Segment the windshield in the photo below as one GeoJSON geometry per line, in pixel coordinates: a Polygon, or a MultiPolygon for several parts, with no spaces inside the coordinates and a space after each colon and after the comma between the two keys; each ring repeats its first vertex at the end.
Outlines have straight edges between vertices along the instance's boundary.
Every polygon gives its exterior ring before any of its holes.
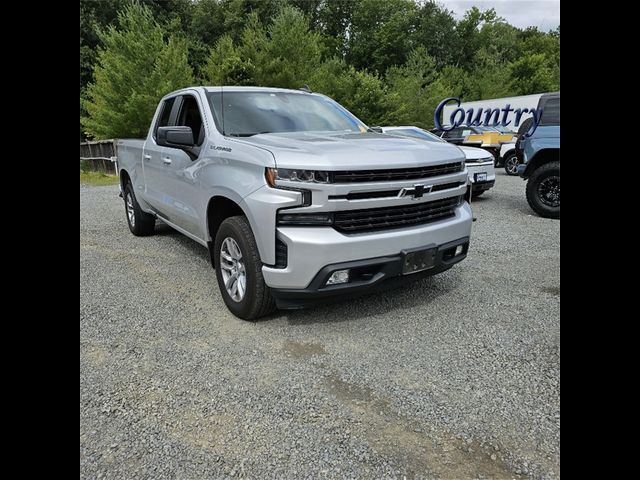
{"type": "Polygon", "coordinates": [[[417,138],[428,141],[447,143],[445,141],[435,135],[420,129],[408,129],[396,129],[388,130],[387,133],[394,135],[409,137],[417,138]]]}
{"type": "Polygon", "coordinates": [[[339,132],[364,132],[368,128],[341,106],[332,100],[321,96],[298,93],[280,92],[248,91],[236,92],[211,92],[207,94],[217,127],[224,135],[244,137],[264,133],[324,131],[339,132]],[[222,98],[224,98],[224,112],[222,112],[222,98]]]}
{"type": "Polygon", "coordinates": [[[507,134],[513,134],[514,132],[510,129],[507,127],[501,125],[497,125],[493,127],[492,128],[502,133],[507,134]]]}

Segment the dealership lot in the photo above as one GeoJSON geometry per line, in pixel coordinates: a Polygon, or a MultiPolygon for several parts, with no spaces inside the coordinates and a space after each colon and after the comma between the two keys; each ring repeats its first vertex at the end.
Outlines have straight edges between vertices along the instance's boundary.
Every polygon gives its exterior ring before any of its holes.
{"type": "Polygon", "coordinates": [[[81,478],[215,477],[278,478],[554,478],[559,477],[559,221],[535,216],[524,197],[525,181],[498,170],[495,187],[473,202],[475,221],[468,258],[448,272],[383,293],[310,310],[282,311],[255,324],[236,319],[223,304],[206,249],[162,224],[154,237],[141,238],[130,235],[117,187],[80,187],[80,390],[81,478]]]}

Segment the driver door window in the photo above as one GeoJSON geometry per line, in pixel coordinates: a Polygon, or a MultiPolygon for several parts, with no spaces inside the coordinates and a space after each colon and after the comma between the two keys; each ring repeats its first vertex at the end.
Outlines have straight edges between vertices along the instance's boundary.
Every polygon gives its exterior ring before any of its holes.
{"type": "Polygon", "coordinates": [[[176,126],[187,126],[191,128],[195,143],[198,147],[201,146],[205,138],[204,124],[203,123],[196,99],[190,95],[184,95],[182,98],[182,104],[179,111],[176,123],[176,126]]]}

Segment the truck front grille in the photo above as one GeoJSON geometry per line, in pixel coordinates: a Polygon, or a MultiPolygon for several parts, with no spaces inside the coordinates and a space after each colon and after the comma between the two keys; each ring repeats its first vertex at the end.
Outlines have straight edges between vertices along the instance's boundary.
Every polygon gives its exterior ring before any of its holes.
{"type": "Polygon", "coordinates": [[[461,172],[465,166],[464,162],[454,162],[445,164],[412,168],[397,169],[371,170],[337,171],[332,172],[332,179],[334,183],[352,183],[401,180],[419,179],[461,172]]]}
{"type": "MultiPolygon", "coordinates": [[[[353,192],[343,195],[329,195],[329,200],[356,200],[369,199],[382,198],[397,197],[400,191],[400,189],[391,190],[358,192],[353,192]]],[[[467,182],[450,182],[452,183],[433,185],[430,191],[434,192],[461,187],[467,182]]]]}
{"type": "Polygon", "coordinates": [[[455,215],[455,209],[462,201],[462,195],[413,205],[406,205],[391,207],[334,212],[334,228],[339,231],[349,233],[391,229],[430,223],[450,217],[455,215]]]}

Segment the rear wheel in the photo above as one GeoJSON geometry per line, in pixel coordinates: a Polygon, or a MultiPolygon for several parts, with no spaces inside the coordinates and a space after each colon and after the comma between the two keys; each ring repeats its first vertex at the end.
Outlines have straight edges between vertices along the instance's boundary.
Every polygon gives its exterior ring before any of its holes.
{"type": "Polygon", "coordinates": [[[123,195],[128,226],[131,232],[137,236],[148,236],[154,233],[155,227],[155,217],[152,215],[142,211],[135,197],[132,184],[127,182],[124,189],[123,195]]]}
{"type": "Polygon", "coordinates": [[[528,180],[526,188],[526,194],[527,200],[531,208],[542,217],[560,219],[560,162],[556,161],[545,164],[535,170],[528,180]]]}
{"type": "Polygon", "coordinates": [[[253,320],[270,313],[275,310],[275,303],[271,295],[269,287],[265,284],[262,274],[262,264],[255,239],[246,217],[242,216],[233,216],[223,221],[216,235],[214,246],[214,259],[216,267],[216,275],[222,297],[229,310],[238,317],[245,320],[253,320]]]}
{"type": "Polygon", "coordinates": [[[505,156],[504,160],[504,164],[505,172],[509,175],[513,176],[517,175],[518,161],[515,151],[512,151],[505,156]]]}

